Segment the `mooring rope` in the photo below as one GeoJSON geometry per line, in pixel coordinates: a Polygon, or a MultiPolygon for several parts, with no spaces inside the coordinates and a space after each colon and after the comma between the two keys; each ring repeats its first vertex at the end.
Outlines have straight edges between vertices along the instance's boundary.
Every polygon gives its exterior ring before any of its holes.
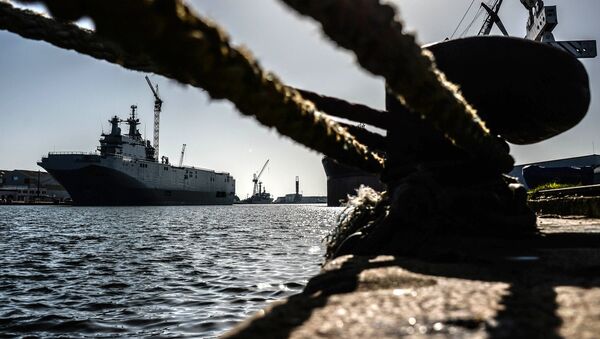
{"type": "Polygon", "coordinates": [[[297,89],[304,98],[314,103],[319,109],[324,111],[328,114],[337,117],[374,126],[383,129],[392,128],[393,120],[390,114],[386,111],[377,110],[362,104],[353,103],[337,98],[327,96],[303,89],[297,89]]]}
{"type": "Polygon", "coordinates": [[[0,0],[0,29],[12,32],[29,39],[45,41],[63,49],[71,50],[113,63],[121,65],[126,68],[144,72],[152,72],[156,67],[151,59],[144,55],[127,53],[117,45],[111,41],[98,36],[92,31],[68,22],[59,22],[28,10],[14,8],[10,3],[0,0]]]}
{"type": "Polygon", "coordinates": [[[395,8],[378,0],[321,0],[317,1],[295,0],[281,0],[300,13],[311,17],[321,23],[324,33],[338,45],[354,52],[360,65],[371,73],[384,77],[388,85],[399,98],[404,103],[457,145],[492,167],[502,172],[508,172],[515,162],[496,137],[490,134],[473,107],[468,104],[461,94],[457,86],[448,81],[442,72],[437,69],[431,53],[420,48],[412,35],[403,33],[403,24],[398,20],[395,8]]]}
{"type": "Polygon", "coordinates": [[[180,1],[175,0],[106,2],[101,0],[61,1],[54,0],[22,2],[42,2],[46,4],[52,15],[60,21],[71,22],[85,16],[90,17],[94,21],[96,33],[43,17],[30,11],[17,9],[5,2],[0,2],[0,29],[11,31],[27,38],[46,41],[62,48],[66,48],[136,70],[157,73],[184,83],[205,89],[212,98],[231,100],[241,113],[255,117],[263,125],[276,128],[278,132],[310,148],[345,163],[373,172],[382,172],[383,160],[358,141],[341,126],[317,110],[311,102],[304,100],[297,91],[286,86],[274,75],[264,71],[247,51],[232,47],[227,36],[216,24],[198,16],[180,1]]]}
{"type": "MultiPolygon", "coordinates": [[[[26,0],[25,2],[41,2],[47,5],[53,16],[59,20],[69,22],[88,16],[94,21],[97,35],[73,25],[60,23],[29,12],[18,10],[6,3],[0,2],[0,27],[29,38],[44,40],[63,48],[68,48],[137,70],[154,72],[193,86],[204,88],[213,99],[230,99],[242,113],[253,116],[264,125],[270,127],[308,147],[348,164],[375,172],[382,171],[383,160],[355,138],[344,128],[316,110],[312,103],[303,99],[299,92],[281,83],[273,74],[265,72],[247,51],[232,47],[226,34],[215,24],[195,14],[179,0],[132,0],[118,3],[99,0],[62,1],[58,0],[26,0]]],[[[491,135],[472,107],[464,100],[457,87],[448,81],[436,67],[431,54],[417,45],[413,36],[402,32],[402,24],[396,20],[395,9],[376,0],[326,0],[311,2],[296,0],[282,0],[300,12],[316,19],[323,25],[323,31],[341,46],[354,51],[361,66],[375,74],[383,76],[400,101],[419,115],[453,143],[500,172],[506,172],[512,168],[513,162],[504,145],[491,135]]]]}

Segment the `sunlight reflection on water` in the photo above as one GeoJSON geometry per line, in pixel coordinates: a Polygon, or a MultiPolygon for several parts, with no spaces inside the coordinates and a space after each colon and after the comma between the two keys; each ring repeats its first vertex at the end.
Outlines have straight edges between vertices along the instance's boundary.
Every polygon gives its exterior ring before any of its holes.
{"type": "Polygon", "coordinates": [[[0,206],[0,326],[5,334],[65,335],[70,336],[157,336],[214,337],[270,302],[301,291],[308,278],[318,272],[324,250],[322,240],[332,227],[341,209],[317,205],[284,205],[236,206],[156,207],[120,207],[0,206]]]}

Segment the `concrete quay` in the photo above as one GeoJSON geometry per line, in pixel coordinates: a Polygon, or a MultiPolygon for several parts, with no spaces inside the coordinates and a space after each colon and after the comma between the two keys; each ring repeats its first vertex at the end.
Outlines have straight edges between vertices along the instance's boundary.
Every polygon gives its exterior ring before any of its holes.
{"type": "Polygon", "coordinates": [[[427,258],[413,258],[386,256],[369,257],[343,256],[326,263],[320,274],[311,279],[302,293],[272,304],[225,334],[225,338],[398,338],[402,337],[501,338],[597,338],[600,334],[600,241],[600,219],[570,218],[539,218],[538,223],[542,238],[552,239],[546,243],[535,242],[535,248],[526,248],[523,244],[506,239],[464,239],[448,250],[434,250],[432,256],[427,258]]]}

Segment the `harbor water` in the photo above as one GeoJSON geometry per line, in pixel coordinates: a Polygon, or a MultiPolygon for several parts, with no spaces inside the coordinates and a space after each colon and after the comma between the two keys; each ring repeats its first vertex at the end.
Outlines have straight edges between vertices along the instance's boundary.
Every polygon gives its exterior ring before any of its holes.
{"type": "Polygon", "coordinates": [[[24,336],[77,338],[90,337],[215,337],[272,301],[300,292],[308,279],[319,271],[324,251],[323,239],[332,228],[341,209],[314,205],[235,205],[228,206],[153,207],[0,206],[0,337],[24,336]]]}

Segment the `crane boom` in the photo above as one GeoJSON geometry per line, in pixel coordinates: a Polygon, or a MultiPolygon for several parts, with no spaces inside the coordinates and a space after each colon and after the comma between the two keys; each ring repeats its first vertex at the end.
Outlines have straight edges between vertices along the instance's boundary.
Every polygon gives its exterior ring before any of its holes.
{"type": "Polygon", "coordinates": [[[264,171],[266,167],[269,162],[269,158],[265,163],[257,176],[256,180],[258,180],[260,178],[264,171]]]}
{"type": "Polygon", "coordinates": [[[153,86],[148,76],[144,76],[155,98],[154,107],[154,121],[153,142],[153,146],[155,150],[155,158],[158,162],[159,154],[159,133],[160,115],[162,107],[163,102],[159,95],[158,90],[158,85],[156,85],[156,90],[153,86]]]}
{"type": "Polygon", "coordinates": [[[481,5],[484,8],[488,15],[487,16],[484,23],[479,32],[478,35],[489,35],[491,31],[494,23],[496,24],[501,31],[505,36],[509,36],[505,28],[498,15],[501,5],[502,7],[503,0],[496,0],[496,1],[491,8],[489,6],[482,2],[481,5]]]}
{"type": "Polygon", "coordinates": [[[253,175],[253,196],[260,192],[259,181],[259,179],[263,173],[266,167],[269,162],[269,159],[267,159],[267,160],[259,172],[258,175],[255,172],[253,175]]]}
{"type": "Polygon", "coordinates": [[[158,100],[162,101],[159,96],[157,92],[154,88],[148,76],[145,76],[145,78],[156,100],[158,100]]]}

